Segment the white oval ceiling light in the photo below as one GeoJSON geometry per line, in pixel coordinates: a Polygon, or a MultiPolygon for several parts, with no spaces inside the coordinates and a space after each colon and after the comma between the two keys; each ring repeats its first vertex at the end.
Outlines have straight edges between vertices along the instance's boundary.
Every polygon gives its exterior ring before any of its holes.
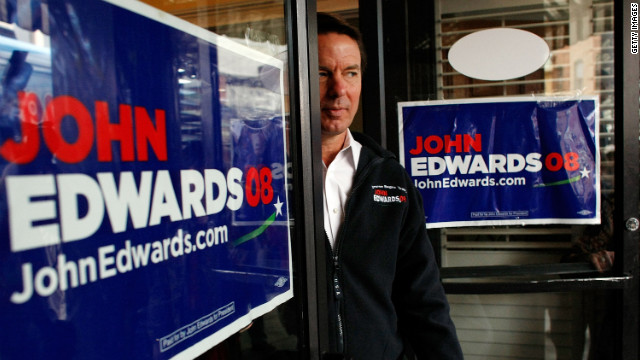
{"type": "Polygon", "coordinates": [[[455,70],[471,78],[494,81],[518,78],[529,74],[535,71],[545,64],[549,57],[550,53],[549,47],[545,40],[530,32],[522,30],[509,28],[495,28],[472,33],[456,41],[450,49],[448,55],[448,60],[455,70]]]}

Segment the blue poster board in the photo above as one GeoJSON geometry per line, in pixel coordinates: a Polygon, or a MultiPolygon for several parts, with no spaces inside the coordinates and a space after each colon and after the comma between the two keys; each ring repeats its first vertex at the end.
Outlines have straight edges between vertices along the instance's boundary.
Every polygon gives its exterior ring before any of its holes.
{"type": "Polygon", "coordinates": [[[287,191],[283,71],[282,61],[219,36],[140,3],[130,1],[58,0],[3,3],[0,20],[8,25],[0,35],[1,80],[0,119],[0,291],[0,359],[49,358],[140,359],[194,358],[293,296],[287,191]]]}
{"type": "Polygon", "coordinates": [[[569,99],[548,97],[538,98],[514,97],[443,101],[405,102],[399,104],[400,159],[423,197],[427,228],[489,225],[560,224],[596,224],[600,222],[600,164],[598,138],[599,106],[597,97],[584,97],[569,99]]]}

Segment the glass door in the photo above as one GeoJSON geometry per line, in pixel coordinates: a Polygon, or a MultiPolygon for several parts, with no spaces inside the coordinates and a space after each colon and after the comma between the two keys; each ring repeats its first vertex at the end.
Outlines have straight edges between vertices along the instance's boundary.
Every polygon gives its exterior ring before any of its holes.
{"type": "MultiPolygon", "coordinates": [[[[440,254],[441,272],[465,356],[470,359],[505,358],[573,359],[578,358],[618,359],[637,357],[637,327],[624,317],[637,318],[637,278],[634,264],[637,260],[638,174],[638,58],[634,50],[637,27],[633,22],[634,3],[623,1],[480,1],[437,1],[378,2],[382,19],[371,16],[359,19],[363,32],[382,40],[383,71],[368,74],[383,82],[382,108],[386,115],[376,126],[382,128],[389,148],[398,153],[405,151],[399,147],[398,103],[408,101],[425,102],[446,100],[456,104],[519,97],[564,99],[591,96],[597,99],[599,122],[595,142],[599,149],[599,175],[601,223],[597,225],[568,225],[561,221],[531,225],[447,226],[431,228],[430,234],[434,246],[440,254]],[[542,39],[549,49],[549,59],[534,72],[504,80],[484,80],[463,74],[453,66],[449,55],[454,44],[464,37],[487,29],[513,29],[525,31],[542,39]]],[[[362,102],[374,104],[377,94],[366,99],[362,102]]],[[[367,119],[367,106],[362,117],[367,119]]]]}
{"type": "MultiPolygon", "coordinates": [[[[303,192],[303,172],[310,171],[309,165],[302,165],[310,160],[310,148],[301,149],[301,143],[312,143],[306,137],[310,136],[309,114],[303,113],[308,106],[308,90],[303,80],[305,73],[299,73],[299,52],[305,53],[307,49],[300,49],[298,39],[307,35],[300,30],[306,29],[306,16],[299,20],[297,13],[305,13],[306,7],[303,2],[275,1],[265,2],[259,1],[174,2],[143,0],[149,4],[209,31],[267,55],[281,60],[285,65],[284,96],[287,161],[283,164],[267,164],[277,176],[287,178],[289,182],[288,196],[291,226],[290,230],[293,253],[294,289],[295,297],[262,316],[253,320],[251,324],[215,347],[201,355],[198,359],[301,359],[311,357],[315,331],[308,326],[313,326],[315,303],[309,301],[313,296],[314,286],[307,287],[307,277],[314,278],[314,271],[307,272],[306,253],[313,250],[313,242],[306,244],[304,238],[313,238],[305,234],[305,223],[312,222],[313,211],[302,209],[303,204],[299,199],[310,196],[303,192]]],[[[243,88],[255,86],[241,80],[220,84],[222,96],[231,102],[245,103],[249,105],[263,102],[263,94],[242,92],[243,88]]],[[[250,128],[248,132],[238,135],[251,140],[251,146],[246,154],[239,157],[251,156],[258,151],[267,148],[268,131],[259,126],[250,128]]],[[[266,254],[268,249],[254,249],[266,254]]],[[[304,178],[310,179],[308,172],[304,178]]]]}
{"type": "Polygon", "coordinates": [[[25,358],[252,359],[303,359],[320,357],[315,262],[315,223],[322,221],[313,198],[322,193],[313,179],[319,151],[319,129],[311,126],[309,76],[308,12],[316,12],[303,1],[221,0],[217,1],[40,0],[0,2],[0,170],[0,210],[1,322],[15,331],[0,342],[0,358],[25,358]]]}

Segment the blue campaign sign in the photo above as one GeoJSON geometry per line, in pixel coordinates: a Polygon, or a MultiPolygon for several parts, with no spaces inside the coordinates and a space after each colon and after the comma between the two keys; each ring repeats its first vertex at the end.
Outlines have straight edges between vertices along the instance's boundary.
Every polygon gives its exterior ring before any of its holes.
{"type": "Polygon", "coordinates": [[[283,76],[283,61],[209,32],[135,1],[58,0],[13,2],[1,5],[0,20],[7,24],[0,34],[1,79],[0,118],[0,303],[0,359],[51,358],[142,359],[193,358],[250,324],[252,320],[292,297],[292,275],[287,188],[283,76]]]}
{"type": "Polygon", "coordinates": [[[449,101],[407,102],[399,104],[400,158],[423,197],[427,228],[464,226],[526,224],[597,224],[600,220],[600,165],[598,139],[599,105],[597,97],[566,99],[549,97],[537,98],[509,98],[472,99],[449,101]]]}

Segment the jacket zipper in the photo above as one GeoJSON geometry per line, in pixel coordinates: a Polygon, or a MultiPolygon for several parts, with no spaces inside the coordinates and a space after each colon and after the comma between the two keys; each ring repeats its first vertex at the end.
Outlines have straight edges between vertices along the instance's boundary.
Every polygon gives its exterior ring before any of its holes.
{"type": "MultiPolygon", "coordinates": [[[[343,293],[340,283],[339,274],[340,264],[339,260],[340,246],[342,242],[342,235],[343,231],[340,231],[336,240],[335,249],[331,249],[333,257],[333,289],[335,301],[337,318],[337,329],[338,333],[337,346],[338,353],[343,353],[345,348],[344,330],[344,326],[342,312],[342,305],[343,293]]],[[[354,184],[350,192],[353,193],[364,183],[364,179],[369,171],[373,166],[373,164],[383,161],[383,158],[376,158],[368,164],[366,166],[359,178],[359,182],[354,184]]],[[[351,197],[349,197],[345,205],[344,218],[341,226],[344,227],[347,222],[347,217],[349,205],[351,201],[351,197]]]]}
{"type": "Polygon", "coordinates": [[[337,319],[337,325],[338,337],[337,342],[338,352],[341,353],[344,351],[344,328],[341,311],[342,305],[342,301],[343,295],[338,276],[339,266],[338,259],[337,255],[333,257],[334,262],[334,266],[333,287],[335,300],[337,319]]]}

